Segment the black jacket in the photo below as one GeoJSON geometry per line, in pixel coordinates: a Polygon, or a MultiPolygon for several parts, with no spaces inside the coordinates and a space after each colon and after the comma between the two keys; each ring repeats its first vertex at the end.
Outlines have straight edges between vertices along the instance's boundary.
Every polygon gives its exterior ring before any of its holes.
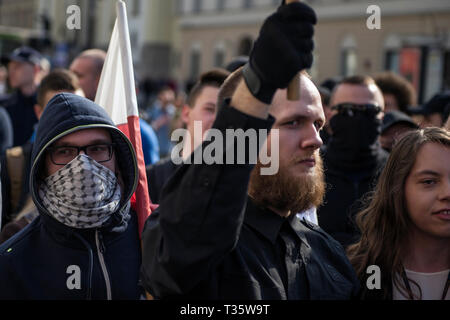
{"type": "Polygon", "coordinates": [[[9,98],[2,103],[9,114],[11,120],[13,132],[13,146],[23,145],[25,143],[30,139],[33,133],[34,126],[38,121],[34,111],[34,106],[37,102],[36,92],[30,96],[24,96],[19,89],[17,90],[9,96],[9,98]]]}
{"type": "Polygon", "coordinates": [[[358,240],[359,233],[355,224],[354,217],[364,206],[364,200],[368,193],[375,187],[378,177],[385,165],[388,155],[377,143],[367,148],[368,151],[365,156],[358,159],[350,159],[343,148],[332,137],[327,146],[321,149],[325,174],[325,179],[327,188],[324,200],[323,205],[318,208],[318,217],[319,225],[345,247],[358,240]]]}
{"type": "Polygon", "coordinates": [[[12,188],[6,152],[0,154],[0,163],[2,168],[0,174],[2,185],[2,201],[3,209],[2,213],[3,217],[2,224],[3,226],[12,221],[15,216],[23,209],[30,194],[29,185],[29,179],[31,167],[31,154],[33,145],[31,142],[27,142],[22,146],[20,146],[23,156],[23,166],[19,173],[11,169],[11,174],[21,173],[22,175],[21,185],[20,189],[21,191],[18,197],[17,207],[13,208],[12,197],[12,188]]]}
{"type": "Polygon", "coordinates": [[[13,133],[12,124],[9,115],[6,110],[2,107],[0,107],[0,152],[2,152],[13,145],[13,133]]]}
{"type": "Polygon", "coordinates": [[[166,157],[168,158],[163,159],[157,163],[152,165],[147,166],[146,170],[148,186],[149,193],[152,203],[158,204],[161,198],[161,194],[164,186],[169,179],[175,171],[179,166],[172,162],[170,157],[166,157]]]}
{"type": "Polygon", "coordinates": [[[128,226],[121,232],[112,232],[113,228],[123,222],[119,211],[126,207],[136,187],[138,174],[135,155],[131,143],[114,125],[104,110],[89,100],[70,94],[58,94],[48,104],[41,118],[32,154],[32,164],[30,178],[30,190],[40,216],[24,229],[0,246],[0,299],[106,299],[109,292],[112,299],[138,299],[141,293],[138,283],[141,258],[136,214],[132,212],[128,226]],[[97,229],[75,229],[62,224],[48,214],[38,195],[39,175],[46,148],[62,136],[78,130],[99,127],[109,130],[116,147],[115,152],[124,183],[123,197],[119,209],[114,212],[106,225],[97,229]]]}
{"type": "MultiPolygon", "coordinates": [[[[359,285],[355,274],[341,246],[318,227],[301,221],[295,216],[285,219],[266,209],[257,207],[246,195],[252,164],[228,165],[184,164],[172,176],[165,186],[159,208],[148,218],[143,234],[143,262],[141,270],[141,279],[146,290],[156,298],[225,299],[347,299],[356,295],[359,285]]],[[[269,129],[274,121],[257,119],[242,113],[231,107],[222,107],[213,126],[223,132],[227,129],[269,129]]]]}

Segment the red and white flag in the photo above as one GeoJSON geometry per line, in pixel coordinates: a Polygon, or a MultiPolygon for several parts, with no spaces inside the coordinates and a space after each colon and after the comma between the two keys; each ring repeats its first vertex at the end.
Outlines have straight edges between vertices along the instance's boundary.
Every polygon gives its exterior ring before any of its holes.
{"type": "Polygon", "coordinates": [[[108,113],[118,128],[125,133],[132,143],[136,153],[138,166],[139,176],[138,186],[131,200],[132,208],[137,212],[139,228],[139,237],[141,235],[145,221],[151,212],[144,158],[142,148],[137,101],[135,87],[133,66],[125,2],[118,0],[116,6],[117,16],[108,49],[99,84],[96,95],[95,102],[104,108],[108,113]]]}

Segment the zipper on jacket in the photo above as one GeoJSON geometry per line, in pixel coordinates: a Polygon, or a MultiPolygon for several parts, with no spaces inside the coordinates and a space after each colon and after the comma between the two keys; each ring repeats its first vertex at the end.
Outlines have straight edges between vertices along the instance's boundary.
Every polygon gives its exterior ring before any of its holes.
{"type": "Polygon", "coordinates": [[[109,276],[106,266],[104,258],[105,247],[103,241],[101,233],[97,230],[96,229],[95,235],[95,239],[97,248],[97,252],[102,272],[105,280],[107,293],[107,300],[112,300],[112,296],[110,279],[109,276]]]}

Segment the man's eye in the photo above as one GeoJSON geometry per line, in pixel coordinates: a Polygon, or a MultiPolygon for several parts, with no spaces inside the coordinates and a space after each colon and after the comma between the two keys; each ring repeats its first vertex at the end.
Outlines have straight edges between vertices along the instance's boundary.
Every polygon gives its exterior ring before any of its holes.
{"type": "Polygon", "coordinates": [[[89,147],[89,152],[97,153],[101,152],[105,152],[107,149],[107,147],[103,145],[97,145],[89,147]]]}
{"type": "Polygon", "coordinates": [[[71,148],[59,148],[55,151],[56,155],[61,156],[66,156],[70,155],[74,153],[74,150],[71,148]]]}
{"type": "Polygon", "coordinates": [[[300,122],[297,120],[293,120],[291,121],[285,122],[284,125],[287,126],[298,126],[300,122]]]}

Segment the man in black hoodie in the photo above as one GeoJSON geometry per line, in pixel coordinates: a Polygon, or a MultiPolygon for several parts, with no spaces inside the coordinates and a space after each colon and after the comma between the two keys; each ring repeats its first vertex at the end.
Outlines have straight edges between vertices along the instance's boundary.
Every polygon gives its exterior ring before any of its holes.
{"type": "Polygon", "coordinates": [[[332,94],[330,105],[333,113],[329,123],[332,131],[332,135],[328,144],[322,150],[327,188],[325,196],[324,205],[319,208],[318,213],[319,225],[343,245],[347,246],[357,239],[358,233],[353,222],[354,215],[361,207],[361,200],[366,193],[372,189],[381,170],[385,165],[388,155],[381,147],[378,140],[380,134],[384,107],[383,95],[371,77],[353,76],[342,80],[335,88],[332,94]]]}
{"type": "Polygon", "coordinates": [[[30,186],[32,197],[40,215],[29,225],[0,246],[0,299],[138,299],[141,293],[138,282],[141,257],[136,215],[130,208],[130,199],[136,187],[138,174],[135,154],[131,143],[121,131],[116,128],[104,109],[87,99],[68,93],[58,94],[50,100],[40,119],[32,154],[32,163],[30,177],[30,186]]]}

